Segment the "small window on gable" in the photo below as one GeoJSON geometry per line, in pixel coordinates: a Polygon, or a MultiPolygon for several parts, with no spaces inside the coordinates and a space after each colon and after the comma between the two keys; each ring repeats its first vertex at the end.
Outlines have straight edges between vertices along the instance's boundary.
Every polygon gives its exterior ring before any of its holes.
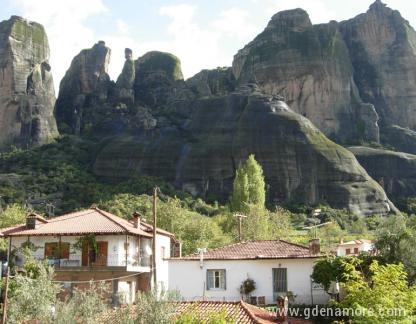
{"type": "Polygon", "coordinates": [[[207,272],[207,290],[225,290],[226,288],[226,270],[224,269],[208,269],[207,272]]]}

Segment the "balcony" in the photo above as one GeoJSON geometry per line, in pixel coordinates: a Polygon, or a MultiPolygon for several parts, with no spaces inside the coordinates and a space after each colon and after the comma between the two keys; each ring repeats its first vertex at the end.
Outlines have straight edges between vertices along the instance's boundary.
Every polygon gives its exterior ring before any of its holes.
{"type": "Polygon", "coordinates": [[[99,258],[86,259],[82,259],[80,255],[78,258],[63,259],[53,258],[48,258],[48,264],[54,267],[56,271],[60,271],[75,270],[73,271],[81,270],[92,269],[91,268],[104,270],[109,268],[114,269],[123,270],[131,272],[150,272],[151,259],[149,256],[145,257],[133,258],[127,258],[127,263],[125,258],[121,261],[117,256],[112,255],[108,256],[102,256],[99,258]]]}

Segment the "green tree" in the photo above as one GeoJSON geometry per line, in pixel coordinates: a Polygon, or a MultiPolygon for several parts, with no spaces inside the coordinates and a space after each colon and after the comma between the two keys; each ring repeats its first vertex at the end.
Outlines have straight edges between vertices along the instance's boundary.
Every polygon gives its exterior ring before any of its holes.
{"type": "Polygon", "coordinates": [[[52,309],[56,302],[56,297],[60,289],[59,285],[52,282],[54,272],[52,268],[44,263],[31,259],[26,262],[24,272],[16,274],[10,278],[10,289],[8,301],[8,309],[7,313],[8,323],[21,323],[36,319],[42,323],[51,323],[53,314],[52,309]]]}
{"type": "Polygon", "coordinates": [[[377,231],[376,236],[375,246],[379,253],[382,259],[386,263],[403,263],[406,270],[409,276],[409,282],[414,283],[416,279],[416,251],[414,247],[416,246],[416,228],[408,225],[409,220],[403,214],[386,218],[377,231]]]}
{"type": "Polygon", "coordinates": [[[232,211],[243,212],[247,212],[250,204],[264,208],[265,202],[265,185],[262,167],[259,164],[255,159],[254,155],[250,155],[246,161],[236,170],[236,176],[233,185],[233,191],[231,201],[231,207],[232,211]]]}
{"type": "Polygon", "coordinates": [[[3,228],[21,223],[23,223],[25,220],[28,210],[21,205],[16,203],[9,205],[5,208],[4,212],[0,210],[0,228],[3,228]]]}
{"type": "Polygon", "coordinates": [[[369,267],[370,273],[368,277],[361,271],[351,265],[349,268],[349,278],[343,286],[346,291],[346,296],[337,306],[344,309],[352,309],[355,311],[347,317],[355,323],[412,323],[415,319],[413,314],[416,310],[416,291],[415,287],[409,287],[407,281],[407,275],[402,264],[392,264],[380,265],[378,261],[374,260],[369,267]]]}

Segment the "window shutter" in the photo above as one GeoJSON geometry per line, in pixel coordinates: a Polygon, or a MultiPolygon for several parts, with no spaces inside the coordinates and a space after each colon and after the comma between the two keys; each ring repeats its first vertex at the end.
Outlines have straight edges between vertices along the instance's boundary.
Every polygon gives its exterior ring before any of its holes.
{"type": "Polygon", "coordinates": [[[224,289],[225,291],[226,287],[226,270],[221,270],[220,273],[221,274],[220,277],[220,288],[224,289]]]}
{"type": "Polygon", "coordinates": [[[214,272],[211,270],[207,270],[207,290],[209,290],[213,288],[214,284],[214,275],[213,277],[214,272]]]}

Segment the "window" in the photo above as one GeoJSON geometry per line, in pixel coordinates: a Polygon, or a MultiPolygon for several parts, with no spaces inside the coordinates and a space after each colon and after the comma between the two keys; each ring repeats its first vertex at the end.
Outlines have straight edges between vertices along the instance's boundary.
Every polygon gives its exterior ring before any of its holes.
{"type": "Polygon", "coordinates": [[[354,254],[358,254],[359,253],[359,249],[358,248],[354,248],[354,254]]]}
{"type": "Polygon", "coordinates": [[[351,254],[351,250],[352,249],[348,248],[346,250],[346,255],[347,255],[351,254]]]}
{"type": "Polygon", "coordinates": [[[272,269],[273,273],[273,292],[276,293],[287,292],[287,268],[274,268],[272,269]]]}
{"type": "Polygon", "coordinates": [[[207,272],[207,290],[225,290],[226,288],[226,270],[224,269],[208,269],[207,272]]]}
{"type": "Polygon", "coordinates": [[[46,259],[69,259],[69,250],[70,244],[66,242],[60,242],[62,243],[56,242],[48,242],[50,243],[45,243],[45,252],[44,254],[46,259]],[[60,252],[59,249],[59,245],[60,247],[60,252]]]}

